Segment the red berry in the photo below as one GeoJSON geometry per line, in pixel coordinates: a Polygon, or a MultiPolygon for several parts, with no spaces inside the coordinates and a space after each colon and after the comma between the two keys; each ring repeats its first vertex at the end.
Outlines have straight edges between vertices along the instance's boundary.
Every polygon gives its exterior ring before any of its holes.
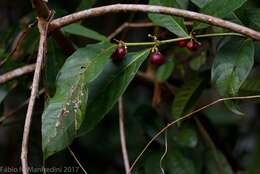
{"type": "Polygon", "coordinates": [[[199,45],[195,42],[191,40],[191,41],[188,42],[186,46],[189,50],[194,51],[196,51],[199,45]]]}
{"type": "Polygon", "coordinates": [[[180,47],[185,47],[187,45],[188,41],[189,40],[184,39],[182,40],[177,41],[177,46],[180,47]]]}
{"type": "Polygon", "coordinates": [[[112,57],[113,62],[114,61],[118,61],[123,60],[127,52],[125,47],[118,47],[114,52],[111,57],[112,57]]]}
{"type": "Polygon", "coordinates": [[[149,57],[149,60],[151,64],[157,65],[161,65],[165,63],[165,57],[159,52],[154,52],[156,53],[151,53],[149,57]]]}

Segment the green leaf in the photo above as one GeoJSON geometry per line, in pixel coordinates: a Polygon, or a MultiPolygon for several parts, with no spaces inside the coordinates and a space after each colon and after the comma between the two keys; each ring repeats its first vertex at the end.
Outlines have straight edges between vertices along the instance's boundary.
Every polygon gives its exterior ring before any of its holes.
{"type": "MultiPolygon", "coordinates": [[[[226,96],[224,97],[232,96],[236,96],[242,84],[246,79],[250,72],[253,66],[254,62],[254,45],[252,40],[248,39],[242,42],[232,40],[232,41],[227,43],[220,49],[215,58],[213,63],[212,70],[212,82],[221,96],[226,96]]],[[[237,102],[233,101],[225,101],[226,106],[233,112],[239,115],[244,115],[239,110],[237,102]]]]}
{"type": "Polygon", "coordinates": [[[249,160],[247,157],[247,161],[249,161],[248,168],[249,174],[257,174],[255,173],[259,172],[259,168],[260,158],[259,153],[260,155],[260,137],[257,137],[255,141],[256,141],[252,152],[249,158],[249,160]]]}
{"type": "Polygon", "coordinates": [[[162,154],[162,153],[157,152],[153,152],[151,153],[150,153],[147,159],[146,159],[144,164],[145,174],[160,174],[161,172],[160,165],[160,161],[162,154]]]}
{"type": "Polygon", "coordinates": [[[164,64],[160,66],[156,72],[156,78],[161,82],[165,82],[171,75],[174,69],[174,63],[172,59],[168,59],[168,61],[164,64]]]}
{"type": "MultiPolygon", "coordinates": [[[[148,14],[149,19],[155,24],[165,28],[167,29],[178,36],[183,36],[181,37],[188,36],[187,30],[185,26],[182,18],[175,17],[173,16],[158,14],[148,14]]],[[[177,3],[171,0],[150,0],[149,3],[153,5],[158,5],[163,6],[174,7],[177,3]]]]}
{"type": "Polygon", "coordinates": [[[3,58],[5,55],[5,50],[2,48],[0,48],[0,59],[4,59],[3,58]]]}
{"type": "Polygon", "coordinates": [[[246,1],[247,0],[212,0],[204,6],[201,10],[200,12],[206,14],[222,18],[223,17],[227,16],[229,14],[243,5],[246,1]],[[223,8],[224,7],[226,8],[223,8]]]}
{"type": "Polygon", "coordinates": [[[149,53],[149,49],[144,51],[136,52],[127,54],[123,62],[114,63],[110,61],[106,64],[103,71],[98,78],[89,84],[89,100],[87,106],[86,117],[79,132],[81,134],[89,131],[96,126],[96,125],[113,106],[117,102],[118,97],[122,95],[131,81],[134,77],[139,68],[143,62],[147,57],[149,53]]]}
{"type": "Polygon", "coordinates": [[[2,87],[0,87],[0,104],[1,104],[3,100],[4,100],[8,93],[8,91],[2,87]]]}
{"type": "Polygon", "coordinates": [[[258,78],[249,78],[251,79],[246,79],[241,86],[239,90],[239,94],[246,95],[259,95],[260,93],[260,79],[258,78]]]}
{"type": "Polygon", "coordinates": [[[260,8],[251,8],[247,10],[246,9],[246,13],[247,17],[250,21],[252,23],[258,27],[260,28],[260,8]]]}
{"type": "Polygon", "coordinates": [[[206,62],[206,53],[204,52],[203,51],[200,55],[192,59],[189,64],[190,64],[191,69],[196,70],[194,71],[198,71],[202,65],[204,65],[206,62]]]}
{"type": "Polygon", "coordinates": [[[203,8],[207,3],[211,1],[212,0],[191,0],[192,4],[193,3],[200,8],[203,8]]]}
{"type": "Polygon", "coordinates": [[[193,109],[195,105],[205,86],[205,84],[206,78],[202,78],[198,76],[195,76],[193,77],[179,89],[177,90],[175,98],[172,106],[172,110],[171,112],[173,117],[176,119],[180,118],[180,117],[189,112],[193,109]]]}
{"type": "Polygon", "coordinates": [[[253,66],[254,60],[254,45],[252,41],[248,39],[242,42],[234,41],[229,42],[224,45],[218,52],[214,60],[212,68],[212,82],[215,86],[221,96],[232,96],[237,95],[239,89],[249,74],[253,66]]]}
{"type": "Polygon", "coordinates": [[[179,4],[182,9],[187,9],[189,4],[189,0],[177,0],[175,1],[179,4]]]}
{"type": "MultiPolygon", "coordinates": [[[[149,103],[145,105],[143,104],[138,107],[135,112],[136,113],[131,116],[134,116],[136,118],[138,123],[147,123],[142,125],[142,128],[144,132],[145,133],[151,138],[156,134],[158,130],[165,126],[164,122],[163,121],[158,114],[154,108],[150,105],[150,100],[149,103]]],[[[159,137],[156,141],[160,144],[164,144],[164,139],[163,137],[159,137]]],[[[138,97],[138,99],[140,95],[139,93],[138,97]]],[[[135,94],[133,94],[134,96],[135,98],[135,94]]]]}
{"type": "Polygon", "coordinates": [[[192,161],[184,156],[184,155],[180,150],[180,149],[175,148],[174,150],[167,155],[167,167],[169,171],[170,174],[195,174],[196,172],[195,167],[192,161]]]}
{"type": "MultiPolygon", "coordinates": [[[[224,103],[220,103],[214,106],[215,107],[210,107],[204,110],[203,112],[207,118],[208,119],[209,119],[211,123],[217,126],[224,126],[235,125],[241,122],[241,117],[236,117],[238,116],[228,110],[225,106],[224,103]],[[217,117],[215,116],[218,115],[217,117]]],[[[206,96],[208,95],[206,94],[205,94],[206,96]]]]}
{"type": "Polygon", "coordinates": [[[85,37],[100,41],[107,41],[108,39],[103,35],[93,30],[87,28],[77,23],[73,24],[71,24],[66,26],[62,28],[63,31],[68,33],[76,35],[85,37]]]}
{"type": "Polygon", "coordinates": [[[207,164],[206,165],[207,173],[214,174],[220,174],[218,173],[225,174],[233,174],[232,169],[225,157],[220,151],[208,151],[206,155],[206,160],[205,160],[207,164]]]}
{"type": "Polygon", "coordinates": [[[67,147],[72,141],[76,135],[77,131],[81,125],[84,117],[87,102],[88,90],[88,84],[96,78],[102,71],[104,66],[108,61],[111,55],[114,50],[115,46],[109,43],[101,43],[97,44],[89,45],[87,47],[78,49],[74,54],[69,57],[63,66],[58,75],[57,80],[57,89],[55,94],[53,98],[48,101],[43,114],[42,119],[42,145],[44,157],[45,159],[57,152],[67,147]]]}
{"type": "Polygon", "coordinates": [[[188,147],[193,148],[197,145],[198,141],[198,139],[197,134],[195,129],[191,127],[181,127],[176,138],[176,140],[180,145],[188,147]]]}
{"type": "Polygon", "coordinates": [[[77,9],[77,11],[85,10],[89,8],[94,4],[96,0],[81,0],[81,1],[77,9]]]}
{"type": "Polygon", "coordinates": [[[45,66],[44,71],[44,83],[45,89],[51,97],[54,95],[56,87],[55,85],[56,79],[57,74],[59,70],[62,66],[64,62],[66,57],[61,49],[56,45],[55,41],[51,38],[48,39],[48,45],[47,43],[48,49],[47,55],[48,59],[47,58],[45,66]]]}
{"type": "MultiPolygon", "coordinates": [[[[235,10],[242,6],[246,1],[247,0],[212,0],[204,6],[203,7],[200,11],[200,13],[202,13],[217,17],[222,18],[227,16],[235,10]]],[[[208,25],[200,23],[195,23],[194,29],[199,29],[207,27],[208,25]]]]}

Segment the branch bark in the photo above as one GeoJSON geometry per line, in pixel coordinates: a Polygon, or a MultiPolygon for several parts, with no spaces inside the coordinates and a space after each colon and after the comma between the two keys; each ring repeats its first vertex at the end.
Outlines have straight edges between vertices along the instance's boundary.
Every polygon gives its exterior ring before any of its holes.
{"type": "Polygon", "coordinates": [[[213,25],[229,29],[230,30],[239,33],[257,40],[260,40],[260,32],[254,30],[244,26],[215,17],[191,11],[174,8],[151,5],[124,4],[113,4],[115,5],[111,5],[93,8],[74,13],[60,18],[58,18],[52,21],[50,26],[50,30],[54,30],[60,28],[64,26],[81,20],[87,18],[97,16],[99,16],[110,13],[129,12],[129,11],[134,12],[147,12],[165,14],[177,16],[186,18],[199,21],[213,25]]]}
{"type": "Polygon", "coordinates": [[[150,22],[126,22],[124,23],[120,26],[112,33],[108,36],[108,39],[112,39],[113,38],[121,32],[126,28],[133,28],[148,27],[152,27],[156,25],[150,22]]]}
{"type": "Polygon", "coordinates": [[[18,68],[10,71],[2,75],[0,75],[0,84],[6,83],[5,82],[13,79],[20,76],[33,72],[35,68],[35,64],[31,64],[29,65],[28,65],[21,67],[18,68]]]}
{"type": "MultiPolygon", "coordinates": [[[[58,44],[64,51],[67,55],[71,55],[75,50],[75,49],[71,41],[66,37],[64,35],[60,30],[53,30],[51,33],[51,34],[58,44]]],[[[43,0],[32,0],[32,3],[34,7],[36,10],[38,17],[42,17],[42,18],[46,19],[50,16],[51,12],[46,4],[43,0]]]]}
{"type": "Polygon", "coordinates": [[[28,107],[24,126],[23,137],[21,153],[22,170],[23,174],[27,174],[29,173],[28,168],[28,161],[27,157],[28,151],[28,145],[30,128],[32,117],[33,110],[38,91],[40,76],[40,74],[44,57],[45,53],[47,35],[48,31],[48,23],[42,18],[38,18],[38,26],[40,34],[40,36],[38,52],[35,70],[33,80],[31,94],[28,107]]]}
{"type": "Polygon", "coordinates": [[[127,149],[125,137],[124,119],[124,114],[123,103],[123,99],[121,95],[118,100],[119,119],[119,123],[120,137],[121,146],[123,158],[124,165],[125,171],[126,174],[130,173],[129,170],[130,167],[129,162],[127,149]]]}

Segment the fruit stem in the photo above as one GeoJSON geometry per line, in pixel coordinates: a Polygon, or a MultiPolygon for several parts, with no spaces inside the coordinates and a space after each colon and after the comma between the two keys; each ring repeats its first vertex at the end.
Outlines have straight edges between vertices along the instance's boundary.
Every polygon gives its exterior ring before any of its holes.
{"type": "MultiPolygon", "coordinates": [[[[238,33],[229,32],[227,33],[214,33],[199,35],[194,36],[197,38],[200,38],[213,37],[224,36],[234,36],[247,37],[243,35],[238,33]]],[[[128,42],[130,43],[125,42],[125,45],[128,46],[145,46],[154,45],[157,43],[155,42],[128,42]]],[[[165,40],[160,40],[160,45],[163,44],[165,44],[179,41],[185,39],[190,39],[193,37],[191,36],[186,36],[188,37],[177,38],[165,40]]]]}

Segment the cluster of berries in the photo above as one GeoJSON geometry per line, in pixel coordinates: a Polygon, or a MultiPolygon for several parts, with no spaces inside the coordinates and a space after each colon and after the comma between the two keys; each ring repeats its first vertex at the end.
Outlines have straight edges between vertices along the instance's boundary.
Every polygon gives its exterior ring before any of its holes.
{"type": "Polygon", "coordinates": [[[192,51],[196,51],[199,46],[199,45],[196,41],[192,40],[182,39],[183,40],[179,40],[177,43],[177,46],[180,47],[185,47],[192,51]]]}
{"type": "MultiPolygon", "coordinates": [[[[149,58],[149,62],[152,64],[159,65],[161,65],[165,63],[165,58],[158,50],[157,48],[156,51],[151,51],[149,58]]],[[[124,46],[118,46],[118,47],[113,53],[111,57],[114,62],[123,60],[127,52],[127,48],[124,46]]]]}
{"type": "MultiPolygon", "coordinates": [[[[149,56],[149,62],[154,65],[160,65],[164,64],[166,60],[164,55],[160,53],[160,52],[156,46],[154,46],[151,50],[151,52],[149,56]]],[[[113,61],[119,61],[123,60],[127,52],[127,47],[122,43],[123,42],[119,43],[118,47],[114,52],[111,57],[113,61]]],[[[185,47],[192,51],[198,50],[197,49],[199,45],[196,41],[192,40],[183,39],[178,41],[177,44],[178,47],[185,47]]]]}

